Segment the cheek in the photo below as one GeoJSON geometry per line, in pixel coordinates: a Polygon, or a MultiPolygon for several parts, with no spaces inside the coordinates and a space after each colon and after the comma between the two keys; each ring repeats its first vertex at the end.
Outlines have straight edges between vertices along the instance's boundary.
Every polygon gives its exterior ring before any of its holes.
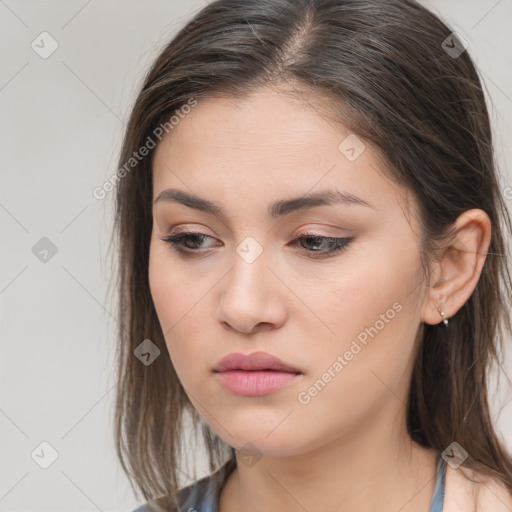
{"type": "Polygon", "coordinates": [[[194,305],[197,301],[193,295],[193,288],[190,278],[187,273],[180,271],[176,264],[176,259],[169,256],[167,248],[161,249],[152,244],[150,248],[148,276],[151,295],[162,331],[173,362],[180,359],[180,352],[185,351],[191,344],[181,343],[171,343],[171,340],[193,339],[193,333],[189,329],[194,325],[192,321],[201,304],[194,305]]]}
{"type": "Polygon", "coordinates": [[[179,317],[179,313],[180,303],[175,299],[179,289],[179,283],[176,272],[171,267],[170,260],[163,250],[157,249],[153,243],[150,247],[148,277],[151,296],[164,334],[170,330],[176,322],[179,317]]]}
{"type": "Polygon", "coordinates": [[[310,280],[303,285],[303,293],[311,307],[336,333],[336,339],[345,339],[350,335],[355,336],[360,332],[376,323],[379,332],[390,331],[389,325],[402,323],[408,312],[413,312],[421,291],[419,261],[415,260],[414,253],[409,257],[396,258],[393,254],[387,254],[382,250],[377,258],[362,256],[353,260],[349,266],[334,268],[323,281],[312,286],[310,280]]]}
{"type": "Polygon", "coordinates": [[[331,287],[329,293],[329,308],[323,308],[324,319],[336,333],[335,340],[308,345],[309,354],[314,354],[315,362],[310,373],[294,395],[294,430],[309,432],[318,428],[318,417],[323,419],[322,428],[324,439],[333,439],[366,423],[370,424],[387,403],[395,415],[406,399],[414,356],[414,343],[418,321],[413,292],[418,268],[411,260],[407,266],[398,261],[389,261],[384,259],[381,267],[362,266],[336,282],[336,287],[331,287]]]}
{"type": "Polygon", "coordinates": [[[151,295],[169,354],[177,375],[186,389],[192,389],[198,377],[199,372],[203,371],[205,366],[209,367],[217,361],[210,361],[209,353],[212,349],[211,340],[205,333],[205,318],[211,318],[211,303],[208,296],[213,290],[215,279],[212,283],[207,279],[201,280],[190,270],[189,266],[182,265],[177,257],[168,253],[172,249],[152,243],[150,247],[148,276],[151,295]]]}
{"type": "Polygon", "coordinates": [[[151,295],[161,323],[164,334],[183,322],[190,322],[189,318],[195,314],[195,304],[199,303],[197,284],[194,280],[194,274],[186,267],[182,265],[177,257],[171,253],[172,249],[168,247],[162,247],[155,241],[150,246],[148,276],[151,295]]]}
{"type": "MultiPolygon", "coordinates": [[[[382,248],[378,257],[361,255],[348,271],[341,268],[336,274],[331,272],[327,293],[309,295],[311,306],[335,334],[319,342],[318,335],[308,350],[316,355],[315,373],[322,372],[332,366],[340,355],[348,362],[337,375],[343,374],[345,378],[339,378],[336,385],[349,386],[354,383],[373,389],[372,383],[382,387],[378,382],[380,378],[394,389],[399,387],[410,365],[416,331],[419,326],[419,300],[421,292],[421,268],[417,249],[411,241],[403,247],[400,255],[392,248],[382,248]]],[[[321,374],[314,374],[312,380],[321,378],[321,374]]]]}

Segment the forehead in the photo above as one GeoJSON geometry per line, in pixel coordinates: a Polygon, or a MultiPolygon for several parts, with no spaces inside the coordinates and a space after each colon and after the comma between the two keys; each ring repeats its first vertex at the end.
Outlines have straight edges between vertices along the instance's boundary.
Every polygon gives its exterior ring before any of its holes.
{"type": "Polygon", "coordinates": [[[334,127],[333,123],[325,120],[311,104],[277,92],[271,89],[262,89],[242,99],[215,97],[200,101],[166,136],[157,149],[157,155],[172,143],[174,156],[178,158],[186,154],[188,159],[201,158],[223,158],[238,159],[242,161],[252,159],[257,155],[257,161],[302,158],[306,152],[310,154],[315,147],[316,158],[329,147],[343,139],[344,131],[342,126],[334,127]]]}
{"type": "Polygon", "coordinates": [[[243,99],[216,97],[199,101],[163,139],[156,149],[153,162],[154,184],[153,192],[154,200],[164,188],[179,187],[205,197],[211,197],[213,189],[217,197],[243,197],[252,201],[265,200],[265,204],[274,196],[279,198],[314,192],[318,189],[333,188],[360,196],[373,197],[372,203],[381,208],[387,200],[396,202],[396,193],[403,195],[405,191],[388,179],[382,171],[382,160],[373,147],[349,132],[346,128],[323,115],[317,105],[281,94],[271,89],[262,89],[243,99]],[[357,158],[347,158],[346,149],[347,144],[354,146],[357,158]]]}

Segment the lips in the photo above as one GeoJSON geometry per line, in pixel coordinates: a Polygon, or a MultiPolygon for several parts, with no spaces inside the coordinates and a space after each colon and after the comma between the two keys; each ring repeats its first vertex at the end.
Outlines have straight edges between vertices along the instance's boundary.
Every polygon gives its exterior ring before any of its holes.
{"type": "Polygon", "coordinates": [[[262,370],[300,374],[300,370],[286,363],[274,356],[265,352],[254,352],[247,355],[238,352],[229,354],[220,360],[214,370],[214,372],[226,372],[235,370],[254,371],[262,371],[262,370]]]}
{"type": "Polygon", "coordinates": [[[302,378],[303,374],[300,370],[272,355],[264,352],[254,352],[247,355],[240,353],[231,353],[221,359],[213,370],[215,377],[224,388],[233,394],[248,397],[262,397],[292,385],[302,378]]]}

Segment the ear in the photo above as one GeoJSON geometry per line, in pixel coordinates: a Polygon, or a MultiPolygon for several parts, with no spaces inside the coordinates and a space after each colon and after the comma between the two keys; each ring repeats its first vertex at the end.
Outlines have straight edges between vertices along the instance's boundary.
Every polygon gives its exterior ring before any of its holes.
{"type": "Polygon", "coordinates": [[[432,274],[432,279],[429,285],[422,316],[422,321],[433,326],[443,320],[439,310],[445,313],[444,318],[449,319],[464,305],[473,292],[478,282],[489,248],[491,237],[491,222],[487,214],[481,209],[471,209],[461,214],[452,226],[453,232],[450,244],[442,249],[439,259],[435,264],[432,274]]]}

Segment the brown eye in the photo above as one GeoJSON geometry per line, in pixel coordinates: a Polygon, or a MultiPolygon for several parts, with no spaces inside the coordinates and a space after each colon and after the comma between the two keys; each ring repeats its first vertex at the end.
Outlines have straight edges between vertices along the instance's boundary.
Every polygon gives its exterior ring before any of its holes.
{"type": "Polygon", "coordinates": [[[163,241],[171,245],[174,250],[183,254],[190,254],[196,252],[200,252],[201,247],[200,246],[203,241],[208,238],[213,238],[205,234],[193,232],[184,232],[173,235],[160,239],[163,241]]]}
{"type": "Polygon", "coordinates": [[[299,242],[300,246],[308,252],[315,253],[322,255],[330,255],[338,253],[344,250],[354,238],[340,238],[319,236],[315,234],[310,234],[306,233],[296,238],[293,242],[299,242]],[[314,248],[308,250],[307,246],[314,248]],[[324,249],[318,249],[318,247],[322,247],[323,245],[324,249]]]}
{"type": "MultiPolygon", "coordinates": [[[[299,244],[306,252],[321,256],[328,256],[339,253],[345,249],[351,242],[354,238],[341,238],[320,236],[316,234],[305,233],[296,238],[293,242],[293,246],[299,244]],[[317,247],[325,247],[319,249],[317,247]]],[[[160,239],[171,245],[172,248],[181,254],[192,256],[201,253],[201,243],[211,237],[205,234],[193,232],[183,232],[160,239]]]]}

